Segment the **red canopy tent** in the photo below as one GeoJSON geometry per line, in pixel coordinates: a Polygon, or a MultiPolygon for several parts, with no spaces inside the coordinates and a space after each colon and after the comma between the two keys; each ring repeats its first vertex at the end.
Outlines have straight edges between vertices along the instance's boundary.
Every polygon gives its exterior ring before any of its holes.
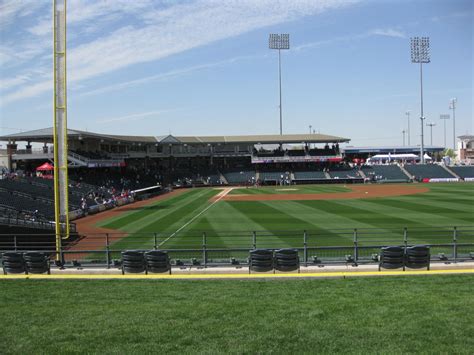
{"type": "Polygon", "coordinates": [[[36,168],[36,171],[50,171],[54,170],[54,166],[47,162],[46,162],[40,166],[36,168]]]}

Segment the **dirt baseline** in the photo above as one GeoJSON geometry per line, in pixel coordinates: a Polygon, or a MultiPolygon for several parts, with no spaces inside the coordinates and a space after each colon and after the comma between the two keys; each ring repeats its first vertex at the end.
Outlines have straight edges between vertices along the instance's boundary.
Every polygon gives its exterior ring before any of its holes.
{"type": "Polygon", "coordinates": [[[351,186],[346,186],[352,191],[348,192],[312,194],[263,194],[241,195],[234,195],[228,194],[222,199],[226,201],[272,201],[305,200],[333,200],[356,199],[360,199],[378,197],[384,197],[410,195],[429,192],[429,188],[417,185],[353,185],[351,186]]]}

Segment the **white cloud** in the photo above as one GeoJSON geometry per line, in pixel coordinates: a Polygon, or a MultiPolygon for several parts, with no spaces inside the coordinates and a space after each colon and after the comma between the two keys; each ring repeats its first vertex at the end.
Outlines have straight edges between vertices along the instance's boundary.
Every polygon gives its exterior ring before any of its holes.
{"type": "Polygon", "coordinates": [[[387,29],[375,29],[370,32],[370,34],[375,35],[391,37],[400,38],[406,38],[406,35],[402,32],[398,30],[389,28],[387,29]]]}
{"type": "MultiPolygon", "coordinates": [[[[87,91],[75,96],[78,97],[82,97],[89,96],[122,90],[133,87],[150,83],[151,82],[155,82],[168,80],[204,70],[222,66],[234,63],[238,61],[249,59],[254,59],[258,56],[240,56],[221,61],[198,65],[166,72],[141,78],[110,85],[87,91]]],[[[86,87],[82,86],[83,90],[86,87]]]]}
{"type": "MultiPolygon", "coordinates": [[[[165,57],[261,28],[286,22],[310,15],[314,15],[326,10],[351,4],[359,0],[261,0],[257,1],[251,0],[198,0],[175,5],[172,1],[158,9],[156,1],[148,0],[129,1],[125,0],[106,0],[90,3],[83,0],[71,0],[68,5],[69,38],[84,25],[98,26],[96,22],[105,14],[118,13],[124,18],[122,26],[108,33],[102,28],[103,35],[90,42],[80,44],[73,48],[69,48],[68,63],[69,81],[74,82],[92,78],[136,64],[158,60],[165,57]]],[[[37,95],[49,89],[50,81],[19,88],[16,92],[6,95],[3,99],[4,104],[37,95]]],[[[40,37],[47,33],[45,16],[37,24],[29,29],[30,34],[34,34],[40,37]]],[[[38,55],[35,48],[31,48],[31,56],[38,55]]]]}
{"type": "Polygon", "coordinates": [[[170,110],[147,111],[149,112],[136,113],[118,117],[110,118],[105,119],[97,121],[99,123],[107,123],[125,121],[136,121],[146,119],[150,117],[157,116],[167,112],[174,111],[176,110],[173,110],[169,109],[170,110]]]}

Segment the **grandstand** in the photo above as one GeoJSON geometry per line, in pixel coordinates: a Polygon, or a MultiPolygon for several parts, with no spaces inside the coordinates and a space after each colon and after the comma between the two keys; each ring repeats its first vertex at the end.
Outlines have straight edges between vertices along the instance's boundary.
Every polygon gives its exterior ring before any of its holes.
{"type": "Polygon", "coordinates": [[[361,169],[363,171],[367,178],[370,178],[375,181],[398,182],[408,182],[409,178],[400,168],[398,165],[374,165],[370,166],[365,164],[361,169]]]}
{"type": "Polygon", "coordinates": [[[453,166],[451,167],[448,168],[460,177],[460,178],[467,179],[474,179],[474,166],[453,166]]]}
{"type": "Polygon", "coordinates": [[[408,164],[404,166],[408,172],[418,180],[425,179],[437,178],[448,179],[452,179],[456,177],[446,169],[440,166],[435,164],[415,165],[408,164]]]}

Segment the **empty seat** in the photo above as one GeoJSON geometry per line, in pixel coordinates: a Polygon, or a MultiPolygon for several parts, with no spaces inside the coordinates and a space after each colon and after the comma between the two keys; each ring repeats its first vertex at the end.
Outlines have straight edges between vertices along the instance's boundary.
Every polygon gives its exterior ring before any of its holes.
{"type": "Polygon", "coordinates": [[[430,247],[423,245],[417,245],[419,246],[414,246],[406,248],[405,263],[406,267],[411,268],[422,268],[426,267],[428,271],[430,267],[430,247]]]}
{"type": "Polygon", "coordinates": [[[20,274],[26,272],[25,265],[22,253],[18,252],[5,252],[2,256],[2,266],[4,274],[20,274]]]}
{"type": "Polygon", "coordinates": [[[50,265],[48,256],[46,254],[37,252],[25,252],[23,257],[25,264],[26,272],[34,274],[43,274],[45,273],[50,274],[50,265]]]}
{"type": "Polygon", "coordinates": [[[171,275],[171,265],[169,257],[167,252],[158,250],[153,250],[145,253],[146,268],[148,272],[156,273],[160,273],[169,272],[171,275]]]}
{"type": "Polygon", "coordinates": [[[256,249],[250,251],[249,262],[249,271],[263,272],[271,271],[274,267],[273,262],[273,251],[266,249],[256,249]]]}
{"type": "Polygon", "coordinates": [[[122,255],[122,274],[129,273],[137,273],[146,272],[146,267],[144,254],[145,253],[141,251],[129,250],[121,253],[122,255]]]}
{"type": "Polygon", "coordinates": [[[404,247],[396,246],[390,246],[381,248],[380,260],[379,265],[379,272],[381,268],[390,269],[394,269],[401,268],[405,269],[404,262],[405,258],[404,257],[404,247]]]}
{"type": "Polygon", "coordinates": [[[280,249],[275,252],[275,256],[274,263],[275,269],[279,271],[291,271],[298,270],[299,272],[300,266],[300,262],[298,252],[298,250],[294,249],[280,249]]]}

